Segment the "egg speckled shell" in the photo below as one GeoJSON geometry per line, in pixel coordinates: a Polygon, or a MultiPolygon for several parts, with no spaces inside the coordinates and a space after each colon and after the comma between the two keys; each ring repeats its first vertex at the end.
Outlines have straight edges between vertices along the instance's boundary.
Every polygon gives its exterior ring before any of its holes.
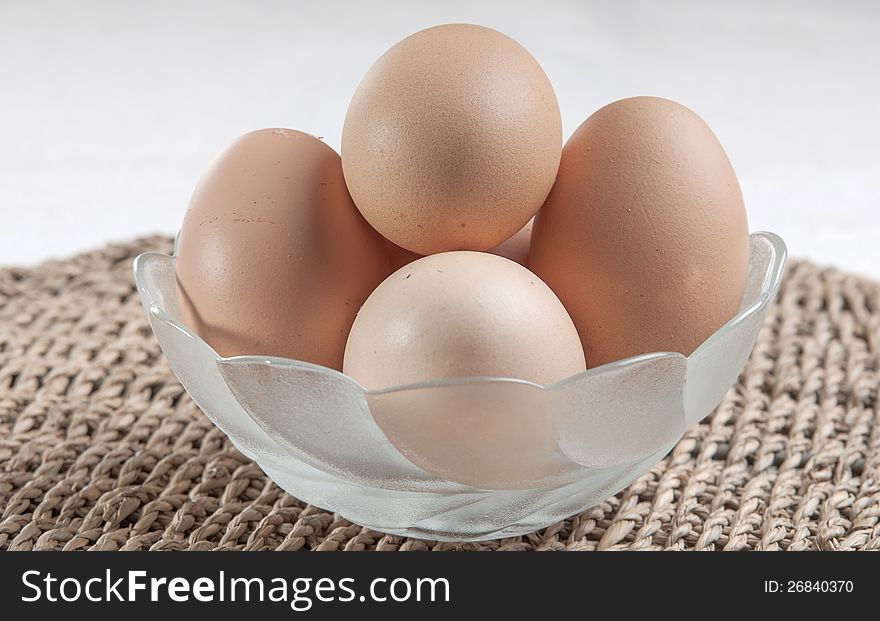
{"type": "Polygon", "coordinates": [[[344,123],[341,149],[345,178],[354,201],[367,220],[394,244],[421,255],[452,250],[488,250],[509,238],[529,221],[540,207],[551,188],[558,168],[562,143],[562,126],[558,104],[549,80],[535,59],[521,46],[506,35],[484,27],[465,24],[449,24],[428,29],[408,37],[387,51],[371,68],[355,92],[344,123]]]}
{"type": "Polygon", "coordinates": [[[344,371],[368,389],[377,389],[438,379],[483,376],[519,378],[542,384],[549,384],[583,371],[585,367],[583,351],[575,328],[568,314],[552,291],[529,270],[510,260],[486,253],[459,251],[432,255],[413,262],[392,274],[370,295],[354,322],[345,351],[344,371]]]}
{"type": "Polygon", "coordinates": [[[745,285],[748,259],[748,223],[739,184],[726,154],[710,128],[694,113],[676,102],[652,97],[636,97],[615,102],[597,111],[581,125],[565,145],[557,181],[534,223],[529,266],[555,291],[571,315],[583,341],[589,367],[647,352],[672,350],[687,355],[737,313],[745,285]]]}
{"type": "Polygon", "coordinates": [[[251,354],[283,356],[341,369],[346,339],[356,313],[369,294],[390,272],[383,239],[367,224],[353,204],[344,183],[339,155],[315,137],[288,129],[265,129],[241,136],[217,157],[196,187],[181,228],[176,259],[178,290],[183,320],[223,356],[251,354]]]}

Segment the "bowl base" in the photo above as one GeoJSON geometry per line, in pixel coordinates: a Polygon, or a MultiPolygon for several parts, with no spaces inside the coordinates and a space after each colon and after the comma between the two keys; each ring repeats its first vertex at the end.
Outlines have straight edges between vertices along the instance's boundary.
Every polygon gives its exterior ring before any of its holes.
{"type": "Polygon", "coordinates": [[[673,443],[642,461],[610,470],[594,470],[578,480],[558,488],[500,491],[478,491],[455,494],[440,493],[434,494],[372,488],[337,479],[323,473],[320,480],[313,476],[301,477],[264,466],[265,473],[290,494],[310,504],[331,510],[348,520],[371,530],[396,536],[444,542],[484,541],[528,534],[570,518],[622,490],[666,455],[672,447],[673,443]]]}

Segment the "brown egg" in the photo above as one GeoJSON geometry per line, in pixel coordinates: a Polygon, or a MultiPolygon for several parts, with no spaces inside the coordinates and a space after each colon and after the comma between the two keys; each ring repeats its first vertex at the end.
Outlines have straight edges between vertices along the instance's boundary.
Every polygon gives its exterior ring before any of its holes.
{"type": "MultiPolygon", "coordinates": [[[[503,257],[516,262],[528,268],[529,247],[534,218],[510,238],[486,252],[503,257]]],[[[400,247],[386,239],[386,246],[392,270],[398,269],[422,257],[422,256],[400,247]]]]}
{"type": "Polygon", "coordinates": [[[557,293],[578,327],[589,367],[647,352],[674,351],[687,355],[737,312],[745,285],[748,256],[748,224],[740,187],[726,154],[707,124],[690,110],[674,102],[654,97],[639,97],[617,101],[597,111],[583,123],[565,145],[557,181],[534,225],[529,266],[557,293]]]}
{"type": "Polygon", "coordinates": [[[350,103],[342,134],[342,155],[345,178],[354,201],[367,220],[394,244],[421,255],[451,250],[488,250],[509,238],[537,212],[550,190],[558,168],[562,141],[562,125],[556,97],[546,75],[533,57],[510,37],[485,27],[453,23],[428,29],[406,38],[386,52],[367,73],[350,103]]]}
{"type": "Polygon", "coordinates": [[[430,255],[397,270],[372,293],[358,314],[351,331],[345,351],[344,371],[370,390],[437,379],[480,376],[511,377],[547,385],[585,370],[583,351],[575,328],[565,309],[550,289],[527,269],[509,260],[486,253],[460,251],[430,255]]]}
{"type": "Polygon", "coordinates": [[[329,147],[313,136],[289,129],[264,129],[241,136],[219,155],[197,185],[184,218],[177,249],[176,268],[183,320],[223,356],[250,354],[283,356],[341,369],[346,339],[355,315],[366,297],[390,272],[382,238],[363,219],[351,200],[344,183],[339,156],[329,147]]]}

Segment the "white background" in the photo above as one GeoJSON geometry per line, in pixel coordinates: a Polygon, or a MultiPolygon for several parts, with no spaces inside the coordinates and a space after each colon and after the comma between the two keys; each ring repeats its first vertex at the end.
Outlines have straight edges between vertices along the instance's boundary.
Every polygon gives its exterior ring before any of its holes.
{"type": "Polygon", "coordinates": [[[222,2],[53,2],[0,0],[0,264],[26,264],[153,232],[173,233],[181,220],[194,182],[216,152],[237,135],[262,126],[287,126],[319,135],[337,149],[348,100],[369,65],[394,42],[424,27],[450,21],[476,22],[503,30],[527,47],[539,59],[557,90],[567,136],[593,111],[614,99],[641,94],[665,96],[693,108],[713,127],[738,171],[753,228],[777,231],[788,241],[791,253],[880,278],[880,2],[570,2],[543,0],[508,2],[222,2]]]}

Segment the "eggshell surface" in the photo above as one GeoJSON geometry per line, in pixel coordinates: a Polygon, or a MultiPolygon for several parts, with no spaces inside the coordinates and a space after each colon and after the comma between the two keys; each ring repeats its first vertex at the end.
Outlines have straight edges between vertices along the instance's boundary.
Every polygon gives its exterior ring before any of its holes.
{"type": "Polygon", "coordinates": [[[517,42],[503,34],[484,27],[465,24],[451,24],[428,29],[408,37],[387,51],[370,69],[355,92],[344,123],[341,148],[345,178],[355,203],[369,222],[394,244],[421,255],[453,250],[488,250],[509,238],[529,221],[545,200],[558,170],[562,141],[562,126],[558,104],[549,80],[535,59],[517,42]]]}
{"type": "Polygon", "coordinates": [[[391,269],[396,270],[423,257],[419,255],[403,248],[386,239],[385,242],[386,250],[389,260],[391,269]]]}
{"type": "Polygon", "coordinates": [[[314,136],[288,129],[265,129],[243,135],[222,152],[199,181],[186,212],[178,243],[176,263],[178,290],[184,322],[223,356],[252,354],[288,357],[341,369],[347,333],[363,300],[390,272],[383,240],[359,214],[345,187],[339,155],[314,136]]]}
{"type": "Polygon", "coordinates": [[[581,125],[565,145],[557,181],[535,221],[530,252],[530,266],[559,296],[578,328],[590,367],[650,351],[674,351],[688,355],[738,311],[745,285],[748,260],[748,224],[741,191],[729,159],[710,128],[695,113],[675,102],[655,97],[639,97],[617,101],[597,111],[581,125]]]}
{"type": "Polygon", "coordinates": [[[371,294],[356,318],[345,351],[344,371],[369,390],[440,379],[482,376],[519,378],[541,384],[549,384],[583,371],[585,367],[583,351],[575,328],[568,314],[552,291],[529,270],[507,259],[486,253],[458,251],[424,257],[396,271],[371,294]]]}
{"type": "MultiPolygon", "coordinates": [[[[486,252],[506,258],[528,268],[528,261],[531,235],[534,219],[532,219],[521,229],[508,239],[486,252]]],[[[386,239],[386,246],[392,270],[395,270],[423,257],[422,256],[400,247],[386,239]]]]}

